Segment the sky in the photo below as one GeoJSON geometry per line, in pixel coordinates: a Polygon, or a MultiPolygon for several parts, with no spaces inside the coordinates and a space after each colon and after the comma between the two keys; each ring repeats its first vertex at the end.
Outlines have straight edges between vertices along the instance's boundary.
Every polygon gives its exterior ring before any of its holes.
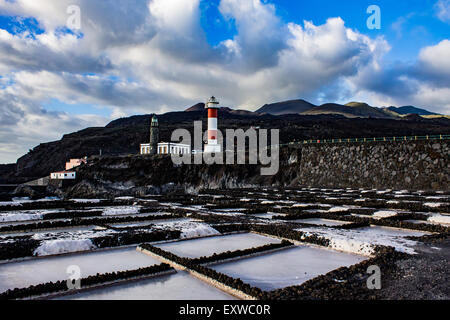
{"type": "Polygon", "coordinates": [[[348,0],[344,1],[324,0],[98,0],[0,0],[0,163],[11,163],[41,143],[60,139],[65,134],[93,126],[103,126],[117,118],[137,114],[161,113],[182,110],[215,94],[226,107],[255,110],[267,103],[301,98],[314,103],[362,101],[378,107],[411,105],[450,115],[450,0],[348,0]],[[373,14],[368,8],[374,5],[379,8],[379,21],[373,14]],[[372,28],[374,22],[379,22],[379,28],[372,28]]]}

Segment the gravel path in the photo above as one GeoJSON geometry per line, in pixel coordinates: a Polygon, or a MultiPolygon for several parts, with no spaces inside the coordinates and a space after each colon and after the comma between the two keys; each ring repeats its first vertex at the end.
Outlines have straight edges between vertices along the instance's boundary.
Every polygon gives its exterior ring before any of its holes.
{"type": "Polygon", "coordinates": [[[382,277],[382,289],[377,292],[377,299],[383,299],[396,300],[400,299],[415,300],[446,300],[450,299],[450,275],[449,271],[450,263],[450,238],[449,237],[438,242],[422,243],[416,247],[417,255],[408,257],[396,262],[396,268],[386,275],[384,279],[382,277]]]}

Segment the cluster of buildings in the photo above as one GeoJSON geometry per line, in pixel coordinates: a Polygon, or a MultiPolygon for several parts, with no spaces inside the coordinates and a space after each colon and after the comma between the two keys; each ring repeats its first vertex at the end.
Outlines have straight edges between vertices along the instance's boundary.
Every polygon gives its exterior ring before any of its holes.
{"type": "MultiPolygon", "coordinates": [[[[151,121],[150,130],[150,143],[140,145],[140,155],[154,155],[159,154],[163,155],[176,154],[193,154],[200,151],[192,150],[192,145],[168,142],[159,142],[159,125],[157,117],[153,116],[151,121]]],[[[218,119],[219,101],[213,96],[208,101],[205,106],[208,111],[208,140],[204,148],[204,153],[220,153],[222,148],[218,141],[218,119]]]]}
{"type": "MultiPolygon", "coordinates": [[[[186,144],[167,142],[160,142],[159,133],[159,124],[156,115],[152,117],[150,128],[150,142],[145,144],[140,144],[140,155],[154,155],[158,154],[162,155],[179,154],[194,154],[198,152],[211,153],[220,153],[222,148],[218,141],[218,119],[219,101],[213,96],[208,101],[205,106],[208,112],[208,138],[203,151],[192,150],[192,146],[186,144]]],[[[50,180],[76,180],[76,173],[73,169],[83,164],[87,164],[87,157],[79,159],[71,159],[66,164],[65,171],[50,173],[50,180]]]]}
{"type": "Polygon", "coordinates": [[[70,159],[68,163],[67,161],[65,167],[66,171],[54,172],[50,174],[50,179],[53,180],[75,180],[76,178],[76,172],[71,169],[73,169],[83,164],[87,164],[87,157],[83,157],[85,158],[77,159],[70,159]]]}

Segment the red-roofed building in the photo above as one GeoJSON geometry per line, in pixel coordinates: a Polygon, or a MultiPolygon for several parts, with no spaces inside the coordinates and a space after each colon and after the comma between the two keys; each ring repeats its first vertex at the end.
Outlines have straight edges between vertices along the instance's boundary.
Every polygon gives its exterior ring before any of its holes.
{"type": "Polygon", "coordinates": [[[86,164],[87,162],[87,157],[83,157],[85,158],[77,159],[70,159],[70,161],[66,163],[66,170],[70,170],[81,165],[82,164],[86,164]]]}

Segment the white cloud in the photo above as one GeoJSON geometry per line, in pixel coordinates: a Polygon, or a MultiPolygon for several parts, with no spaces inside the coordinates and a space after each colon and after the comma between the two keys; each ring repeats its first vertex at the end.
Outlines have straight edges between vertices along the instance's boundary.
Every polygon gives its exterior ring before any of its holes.
{"type": "MultiPolygon", "coordinates": [[[[218,95],[225,106],[253,109],[270,102],[299,97],[321,101],[328,99],[344,99],[354,95],[369,98],[376,102],[389,101],[393,104],[411,98],[409,103],[430,101],[440,110],[448,108],[447,100],[438,98],[447,96],[448,82],[447,64],[448,40],[435,46],[423,49],[415,66],[383,68],[382,57],[391,47],[382,37],[374,39],[347,27],[341,18],[330,18],[321,26],[308,21],[301,24],[285,23],[277,16],[275,5],[259,0],[221,0],[218,11],[231,23],[236,25],[237,34],[215,46],[210,45],[201,26],[200,0],[44,0],[0,0],[0,14],[35,18],[45,33],[40,34],[20,33],[16,35],[0,29],[0,111],[2,126],[0,133],[0,150],[11,150],[9,134],[13,135],[21,149],[16,154],[41,142],[58,138],[63,134],[84,126],[97,125],[109,119],[96,116],[75,116],[62,113],[48,113],[41,106],[53,98],[68,104],[92,104],[111,110],[111,117],[175,110],[195,103],[213,94],[218,95]],[[69,33],[61,31],[68,18],[67,7],[73,4],[80,6],[82,27],[80,32],[69,33]],[[56,119],[61,125],[50,124],[50,119],[56,119]]],[[[8,151],[8,160],[14,152],[8,151]]]]}
{"type": "Polygon", "coordinates": [[[286,46],[287,34],[286,26],[283,25],[275,13],[275,7],[271,4],[265,4],[258,0],[221,0],[219,8],[220,12],[229,20],[234,19],[238,33],[233,39],[228,39],[222,43],[227,49],[234,59],[238,60],[233,62],[238,64],[236,67],[244,71],[249,72],[276,65],[280,50],[286,46]]]}
{"type": "Polygon", "coordinates": [[[14,162],[21,155],[25,154],[30,149],[42,142],[53,141],[61,138],[63,133],[71,132],[83,129],[88,126],[104,126],[108,119],[93,115],[70,115],[60,112],[50,112],[41,108],[40,104],[31,99],[25,98],[23,94],[10,87],[6,90],[0,90],[0,132],[0,163],[9,163],[14,162]]]}
{"type": "Polygon", "coordinates": [[[436,10],[436,14],[439,19],[444,22],[450,23],[450,0],[440,0],[436,2],[435,6],[434,6],[436,10]]]}
{"type": "Polygon", "coordinates": [[[376,106],[403,105],[413,105],[424,108],[439,113],[450,115],[450,65],[447,58],[450,54],[450,40],[444,40],[435,45],[423,48],[418,55],[417,59],[414,63],[404,64],[398,64],[389,68],[375,68],[370,65],[359,69],[357,75],[348,79],[356,100],[356,97],[362,97],[361,100],[370,101],[376,106]]]}
{"type": "Polygon", "coordinates": [[[429,46],[424,48],[420,51],[419,58],[420,71],[431,79],[437,82],[441,83],[441,85],[449,87],[450,85],[450,40],[446,39],[434,46],[429,46]]]}

